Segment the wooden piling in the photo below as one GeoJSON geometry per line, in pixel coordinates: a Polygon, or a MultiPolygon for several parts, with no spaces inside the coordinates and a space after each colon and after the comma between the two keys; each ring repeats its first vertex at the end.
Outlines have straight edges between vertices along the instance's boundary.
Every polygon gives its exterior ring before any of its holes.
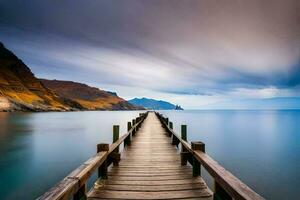
{"type": "Polygon", "coordinates": [[[86,186],[85,184],[81,186],[78,191],[74,194],[73,199],[74,200],[85,200],[87,199],[86,192],[86,186]]]}
{"type": "MultiPolygon", "coordinates": [[[[98,178],[103,179],[107,179],[107,162],[106,159],[98,169],[98,178]]],[[[109,151],[109,144],[105,144],[101,143],[102,144],[98,144],[97,147],[97,153],[103,152],[105,151],[109,151]]]]}
{"type": "MultiPolygon", "coordinates": [[[[201,166],[199,161],[194,157],[193,158],[193,175],[194,177],[199,176],[201,176],[201,166]]],[[[205,153],[205,144],[201,142],[192,142],[191,145],[192,150],[195,150],[193,151],[199,150],[205,153]]]]}
{"type": "Polygon", "coordinates": [[[214,200],[233,200],[233,199],[216,181],[214,181],[214,200]]]}
{"type": "Polygon", "coordinates": [[[170,121],[169,124],[170,129],[173,129],[173,122],[170,121]]]}
{"type": "MultiPolygon", "coordinates": [[[[184,146],[184,145],[181,144],[181,164],[182,166],[187,165],[188,157],[190,153],[187,150],[184,146]]],[[[187,126],[185,125],[181,125],[181,138],[185,141],[187,141],[187,126]]]]}
{"type": "MultiPolygon", "coordinates": [[[[132,137],[132,133],[130,133],[130,134],[124,141],[124,147],[126,147],[126,146],[131,144],[132,137]]],[[[132,127],[131,122],[128,122],[127,125],[127,131],[129,132],[130,131],[132,127]]]]}
{"type": "MultiPolygon", "coordinates": [[[[118,166],[118,164],[120,160],[119,146],[111,153],[110,157],[113,162],[114,166],[118,166]]],[[[119,125],[114,125],[113,128],[113,143],[115,143],[119,138],[119,125]]]]}
{"type": "Polygon", "coordinates": [[[185,141],[187,141],[187,125],[181,125],[181,138],[185,141]]]}
{"type": "Polygon", "coordinates": [[[128,122],[127,125],[127,132],[128,130],[129,132],[132,127],[131,122],[128,122]]]}
{"type": "MultiPolygon", "coordinates": [[[[132,126],[135,126],[136,122],[136,119],[133,119],[132,122],[132,126]]],[[[132,132],[132,135],[135,136],[136,131],[135,127],[132,132]]]]}
{"type": "MultiPolygon", "coordinates": [[[[113,128],[113,143],[117,141],[119,138],[119,125],[114,125],[113,128]]],[[[115,152],[119,152],[119,148],[117,148],[115,152]]]]}

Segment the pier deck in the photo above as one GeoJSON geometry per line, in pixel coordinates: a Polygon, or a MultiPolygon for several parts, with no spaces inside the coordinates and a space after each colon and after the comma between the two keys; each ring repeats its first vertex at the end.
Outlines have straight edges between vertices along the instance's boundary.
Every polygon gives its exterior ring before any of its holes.
{"type": "Polygon", "coordinates": [[[130,146],[126,147],[122,154],[122,158],[118,166],[112,166],[108,171],[108,178],[103,187],[97,189],[93,188],[88,194],[88,199],[94,200],[95,199],[191,199],[191,198],[208,200],[212,199],[212,193],[207,187],[201,176],[193,177],[192,166],[181,166],[181,162],[180,153],[176,147],[172,145],[166,131],[157,117],[154,113],[149,113],[147,117],[135,137],[130,146]]]}
{"type": "Polygon", "coordinates": [[[113,142],[111,145],[102,143],[97,145],[97,153],[72,172],[39,198],[39,200],[82,200],[113,199],[117,200],[125,199],[129,200],[144,199],[170,199],[235,200],[263,200],[265,199],[254,191],[205,153],[205,144],[199,141],[195,141],[190,143],[187,140],[187,125],[181,125],[181,135],[179,136],[173,129],[173,123],[166,117],[156,112],[146,112],[139,115],[140,116],[127,123],[128,131],[119,138],[119,125],[113,125],[113,142]],[[204,169],[209,173],[214,182],[213,193],[207,186],[201,176],[201,169],[204,169]],[[90,190],[88,181],[96,171],[98,174],[98,178],[90,190]],[[120,144],[124,144],[124,148],[120,154],[120,144]]]}

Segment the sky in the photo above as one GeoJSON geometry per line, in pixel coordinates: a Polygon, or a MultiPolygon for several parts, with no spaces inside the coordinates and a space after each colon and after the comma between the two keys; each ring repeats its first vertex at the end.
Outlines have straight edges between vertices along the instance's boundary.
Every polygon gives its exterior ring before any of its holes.
{"type": "Polygon", "coordinates": [[[225,102],[236,102],[240,100],[280,97],[300,97],[300,0],[294,0],[172,0],[124,0],[120,1],[106,0],[77,0],[76,2],[69,0],[0,0],[0,40],[30,67],[36,76],[43,78],[69,80],[81,82],[107,90],[115,91],[123,98],[145,97],[166,100],[189,109],[194,109],[225,102]]]}

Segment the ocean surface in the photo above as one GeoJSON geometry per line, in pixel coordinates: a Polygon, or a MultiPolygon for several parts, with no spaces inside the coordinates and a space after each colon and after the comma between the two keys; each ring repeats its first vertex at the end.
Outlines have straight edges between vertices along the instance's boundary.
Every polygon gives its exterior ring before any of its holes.
{"type": "MultiPolygon", "coordinates": [[[[188,141],[203,141],[206,145],[206,152],[214,159],[264,197],[273,200],[297,199],[300,195],[300,110],[264,111],[210,110],[212,111],[162,111],[174,124],[174,130],[180,133],[180,124],[186,124],[188,128],[188,141]]],[[[126,122],[139,115],[137,111],[100,111],[98,112],[86,112],[12,113],[0,113],[0,192],[2,200],[21,199],[34,199],[45,192],[96,152],[96,143],[112,143],[112,125],[120,125],[121,134],[126,132],[126,122]]],[[[204,173],[207,183],[211,182],[210,177],[204,173]]]]}

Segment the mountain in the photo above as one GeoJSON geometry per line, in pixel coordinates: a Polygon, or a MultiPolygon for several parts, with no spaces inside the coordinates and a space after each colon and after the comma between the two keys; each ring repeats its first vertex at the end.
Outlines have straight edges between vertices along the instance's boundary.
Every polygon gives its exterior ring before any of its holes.
{"type": "Polygon", "coordinates": [[[4,47],[4,46],[0,41],[0,111],[12,111],[16,110],[29,111],[62,111],[73,110],[73,102],[63,98],[58,97],[57,95],[47,88],[38,80],[27,66],[10,51],[4,47]]]}
{"type": "Polygon", "coordinates": [[[128,101],[129,102],[132,104],[139,106],[141,106],[147,109],[154,110],[183,110],[179,105],[175,105],[171,103],[165,101],[152,99],[144,98],[135,98],[128,101]]]}
{"type": "Polygon", "coordinates": [[[117,96],[117,94],[113,92],[104,91],[97,88],[90,87],[84,84],[69,81],[45,80],[36,78],[29,68],[16,56],[12,52],[5,48],[3,44],[0,41],[0,111],[61,111],[84,110],[128,110],[145,109],[141,107],[132,105],[123,99],[117,96]]]}
{"type": "Polygon", "coordinates": [[[52,80],[40,79],[44,85],[52,90],[57,94],[62,97],[69,99],[76,102],[81,105],[84,109],[89,110],[132,110],[145,109],[139,106],[135,106],[131,104],[122,98],[118,97],[116,93],[102,90],[94,87],[91,87],[85,84],[70,81],[52,80]]]}

